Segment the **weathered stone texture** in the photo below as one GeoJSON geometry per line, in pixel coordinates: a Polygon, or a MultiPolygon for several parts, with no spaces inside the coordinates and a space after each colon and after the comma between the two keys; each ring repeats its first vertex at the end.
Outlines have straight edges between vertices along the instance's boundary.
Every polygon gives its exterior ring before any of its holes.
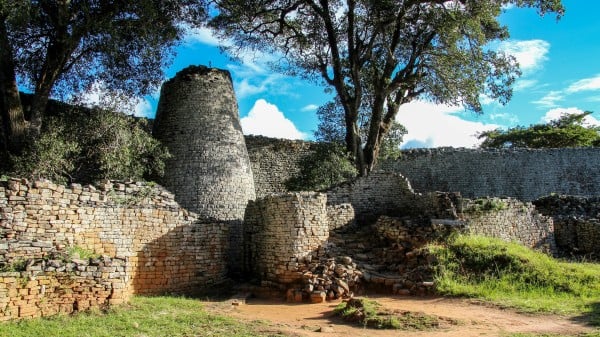
{"type": "Polygon", "coordinates": [[[553,219],[540,213],[532,203],[519,201],[514,199],[485,198],[474,200],[463,199],[463,207],[461,218],[468,224],[470,233],[498,238],[508,241],[518,242],[526,246],[550,253],[557,254],[553,219]]]}
{"type": "Polygon", "coordinates": [[[551,216],[554,220],[554,229],[557,245],[564,253],[576,255],[586,255],[597,259],[600,255],[600,210],[600,197],[584,197],[551,195],[546,197],[538,199],[534,203],[539,211],[546,215],[551,216]]]}
{"type": "Polygon", "coordinates": [[[179,207],[172,194],[160,187],[138,183],[114,183],[108,182],[97,187],[74,184],[68,187],[45,181],[29,182],[23,179],[12,179],[7,182],[0,182],[0,266],[9,267],[22,260],[36,261],[46,259],[57,252],[63,252],[70,247],[78,247],[99,254],[124,261],[124,290],[111,300],[124,300],[131,294],[190,293],[226,281],[229,240],[229,225],[225,222],[208,222],[199,220],[197,216],[179,207]]]}
{"type": "Polygon", "coordinates": [[[127,278],[124,260],[105,257],[86,260],[80,260],[74,259],[68,263],[61,259],[39,260],[29,260],[25,271],[19,272],[0,272],[0,321],[37,317],[44,317],[56,314],[67,314],[95,307],[99,307],[111,304],[121,304],[126,297],[123,293],[127,278]]]}
{"type": "MultiPolygon", "coordinates": [[[[172,156],[166,163],[165,174],[161,182],[167,189],[174,192],[176,200],[185,208],[198,214],[199,218],[209,221],[228,221],[230,231],[230,260],[241,261],[242,233],[241,223],[247,202],[255,198],[254,182],[248,154],[240,123],[237,103],[230,75],[228,71],[200,66],[191,66],[179,72],[174,78],[163,84],[155,122],[153,128],[153,133],[169,150],[172,156]]],[[[234,274],[240,273],[233,264],[229,269],[234,274]]]]}
{"type": "Polygon", "coordinates": [[[310,142],[295,140],[277,139],[258,136],[246,136],[245,138],[254,177],[254,183],[257,197],[261,198],[274,193],[278,193],[287,192],[286,183],[289,179],[297,176],[300,171],[300,163],[306,156],[314,151],[314,144],[310,142]]]}
{"type": "Polygon", "coordinates": [[[596,168],[600,167],[600,148],[538,149],[509,149],[493,150],[440,148],[438,149],[420,149],[404,151],[398,160],[381,163],[381,169],[400,173],[409,179],[414,189],[418,192],[443,191],[460,192],[464,197],[473,198],[490,196],[501,197],[513,197],[527,202],[552,193],[589,196],[596,196],[600,194],[600,171],[596,168]]]}
{"type": "Polygon", "coordinates": [[[239,119],[238,110],[230,75],[228,71],[198,66],[192,66],[181,71],[173,78],[163,84],[153,129],[153,135],[166,146],[173,157],[167,162],[164,177],[161,182],[166,188],[176,194],[176,199],[184,208],[197,213],[200,218],[211,219],[222,221],[235,221],[243,219],[246,203],[255,198],[253,176],[239,119]]]}
{"type": "Polygon", "coordinates": [[[249,203],[245,220],[245,253],[250,273],[262,281],[271,282],[278,284],[288,284],[293,283],[301,279],[302,275],[298,270],[299,264],[312,257],[312,254],[322,249],[329,236],[329,229],[327,221],[326,194],[311,192],[303,192],[301,193],[291,193],[268,196],[249,203]]]}

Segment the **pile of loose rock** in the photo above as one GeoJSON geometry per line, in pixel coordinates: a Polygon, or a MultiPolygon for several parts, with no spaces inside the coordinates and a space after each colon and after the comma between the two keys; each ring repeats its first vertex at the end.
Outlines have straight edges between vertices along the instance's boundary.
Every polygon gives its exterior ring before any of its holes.
{"type": "Polygon", "coordinates": [[[352,258],[348,256],[343,256],[339,257],[325,257],[321,260],[317,262],[311,262],[300,265],[299,270],[302,274],[302,283],[295,287],[288,289],[286,297],[288,301],[297,302],[309,301],[313,303],[317,303],[329,300],[352,297],[353,293],[352,289],[356,289],[359,285],[363,275],[361,271],[357,269],[357,264],[353,262],[352,258]]]}

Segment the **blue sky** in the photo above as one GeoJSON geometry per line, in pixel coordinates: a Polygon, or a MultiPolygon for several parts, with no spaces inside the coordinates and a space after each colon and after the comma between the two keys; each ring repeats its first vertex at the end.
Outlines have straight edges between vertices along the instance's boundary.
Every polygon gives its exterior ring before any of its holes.
{"type": "MultiPolygon", "coordinates": [[[[562,0],[567,10],[565,16],[557,22],[554,15],[540,16],[533,10],[517,8],[506,9],[500,20],[509,27],[511,38],[498,47],[511,52],[521,64],[523,75],[516,84],[512,100],[505,107],[493,102],[486,102],[483,115],[476,115],[459,107],[438,106],[428,102],[418,101],[402,107],[397,119],[409,129],[403,147],[438,147],[442,146],[473,147],[478,143],[473,134],[485,130],[544,122],[558,117],[563,113],[573,113],[585,111],[595,111],[595,118],[590,118],[589,123],[600,124],[600,30],[600,21],[596,17],[600,10],[600,1],[562,0]]],[[[317,126],[316,108],[331,99],[331,94],[326,94],[323,88],[300,79],[286,76],[270,71],[265,61],[269,60],[269,55],[246,55],[243,60],[236,62],[219,52],[217,40],[206,30],[192,32],[177,51],[177,56],[167,72],[169,79],[178,71],[192,64],[202,64],[230,70],[233,80],[245,134],[260,134],[273,137],[310,139],[317,126]]],[[[156,98],[150,98],[138,106],[138,114],[154,117],[156,98]]]]}

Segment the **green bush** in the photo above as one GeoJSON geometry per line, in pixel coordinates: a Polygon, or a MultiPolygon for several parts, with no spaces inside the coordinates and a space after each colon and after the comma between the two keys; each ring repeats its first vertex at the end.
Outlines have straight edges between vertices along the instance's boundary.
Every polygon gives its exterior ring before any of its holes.
{"type": "Polygon", "coordinates": [[[44,178],[63,183],[69,182],[90,183],[104,179],[127,180],[141,180],[162,175],[164,170],[164,162],[169,156],[168,152],[148,131],[147,121],[116,112],[94,109],[70,108],[48,119],[39,138],[27,146],[21,155],[12,158],[13,166],[11,175],[27,177],[34,179],[44,178]]]}
{"type": "Polygon", "coordinates": [[[300,163],[300,171],[298,175],[290,179],[286,183],[286,187],[292,191],[317,191],[324,190],[332,186],[349,180],[357,176],[357,171],[342,146],[336,143],[317,143],[315,151],[302,159],[300,163]]]}

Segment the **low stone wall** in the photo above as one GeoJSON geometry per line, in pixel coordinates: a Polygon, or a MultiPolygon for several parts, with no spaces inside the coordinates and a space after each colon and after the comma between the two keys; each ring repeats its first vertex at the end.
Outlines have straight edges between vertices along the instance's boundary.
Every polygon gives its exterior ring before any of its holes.
{"type": "Polygon", "coordinates": [[[69,261],[64,260],[65,256],[52,259],[38,259],[22,260],[26,270],[21,272],[0,272],[0,321],[37,317],[45,317],[60,313],[68,314],[90,308],[122,303],[124,298],[125,284],[127,279],[124,260],[107,258],[107,257],[86,260],[76,259],[69,261]]]}
{"type": "Polygon", "coordinates": [[[387,215],[397,217],[411,216],[416,217],[443,218],[457,218],[456,207],[461,195],[454,193],[444,193],[440,192],[421,194],[414,192],[408,180],[400,174],[382,171],[376,171],[367,176],[359,178],[354,181],[335,187],[327,191],[328,201],[328,206],[349,204],[353,207],[357,220],[363,222],[375,222],[380,215],[387,215]]]}
{"type": "Polygon", "coordinates": [[[596,259],[600,258],[600,247],[598,244],[600,241],[600,197],[595,197],[589,198],[572,196],[551,195],[537,200],[533,202],[539,211],[546,215],[551,216],[554,220],[554,228],[557,246],[563,252],[570,255],[586,255],[596,259]]]}
{"type": "Polygon", "coordinates": [[[554,232],[554,223],[552,218],[542,215],[531,202],[526,203],[510,198],[505,199],[495,198],[483,198],[481,199],[472,200],[466,199],[463,201],[461,218],[468,223],[470,233],[479,235],[483,235],[502,239],[506,241],[513,241],[518,242],[526,246],[544,251],[553,254],[557,254],[557,250],[554,232]]]}
{"type": "Polygon", "coordinates": [[[249,203],[247,210],[244,224],[245,228],[245,245],[246,267],[249,273],[261,281],[263,285],[282,285],[294,283],[302,278],[302,273],[298,271],[299,264],[306,260],[310,261],[312,255],[322,248],[329,236],[329,230],[327,221],[326,194],[311,192],[272,195],[249,203]]]}
{"type": "Polygon", "coordinates": [[[326,209],[327,209],[328,224],[330,231],[348,226],[355,224],[355,213],[354,209],[351,204],[347,203],[343,203],[338,205],[328,205],[326,209]]]}
{"type": "Polygon", "coordinates": [[[229,242],[229,227],[227,223],[207,222],[179,207],[172,194],[160,187],[138,183],[105,183],[98,187],[74,185],[67,187],[44,181],[30,182],[20,179],[12,179],[7,182],[0,182],[0,268],[9,269],[15,264],[25,259],[47,259],[55,252],[63,252],[70,247],[75,247],[101,255],[125,261],[124,292],[112,295],[111,299],[125,299],[132,294],[189,293],[204,289],[226,280],[229,242]]]}

